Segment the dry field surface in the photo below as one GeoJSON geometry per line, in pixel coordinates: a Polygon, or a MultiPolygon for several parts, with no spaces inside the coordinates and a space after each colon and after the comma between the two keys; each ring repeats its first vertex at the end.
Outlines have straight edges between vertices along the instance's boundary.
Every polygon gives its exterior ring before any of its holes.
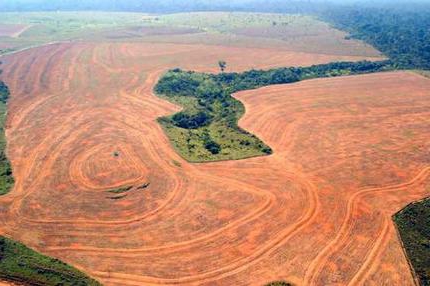
{"type": "Polygon", "coordinates": [[[172,149],[156,118],[178,111],[177,107],[152,95],[152,88],[163,71],[175,66],[204,71],[216,71],[216,61],[223,57],[234,70],[327,62],[354,58],[198,45],[69,43],[45,46],[5,57],[2,76],[11,89],[7,134],[9,145],[8,153],[13,165],[16,181],[15,190],[0,199],[0,232],[21,241],[45,254],[57,257],[85,271],[107,285],[261,285],[272,280],[283,279],[302,285],[359,285],[412,285],[413,281],[394,229],[390,216],[409,202],[430,194],[426,189],[430,173],[429,136],[430,80],[416,74],[404,72],[315,80],[239,93],[237,97],[245,103],[247,112],[239,124],[256,134],[274,149],[274,155],[262,158],[205,164],[190,164],[181,159],[172,149]],[[113,200],[106,191],[124,186],[148,184],[148,188],[131,190],[123,199],[113,200]]]}
{"type": "Polygon", "coordinates": [[[0,24],[0,37],[17,37],[29,27],[29,25],[13,24],[0,24]]]}
{"type": "Polygon", "coordinates": [[[181,28],[165,27],[136,27],[120,29],[109,31],[102,33],[97,33],[101,36],[107,39],[117,40],[120,39],[130,39],[128,40],[136,39],[140,39],[149,37],[154,36],[166,37],[167,36],[178,35],[182,36],[192,34],[199,33],[203,32],[201,30],[193,28],[181,28]]]}
{"type": "Polygon", "coordinates": [[[0,286],[21,286],[20,284],[11,282],[1,281],[0,282],[0,286]]]}

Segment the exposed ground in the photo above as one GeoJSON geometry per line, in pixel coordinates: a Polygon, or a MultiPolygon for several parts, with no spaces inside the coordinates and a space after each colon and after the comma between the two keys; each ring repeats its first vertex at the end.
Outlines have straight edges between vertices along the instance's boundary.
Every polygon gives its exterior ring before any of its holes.
{"type": "Polygon", "coordinates": [[[90,33],[101,32],[108,30],[130,27],[139,26],[145,23],[147,19],[153,17],[140,13],[118,13],[96,12],[27,12],[23,13],[17,12],[2,12],[0,15],[0,54],[8,53],[27,48],[41,45],[53,42],[63,41],[78,40],[90,33]]]}
{"type": "Polygon", "coordinates": [[[182,44],[186,43],[231,46],[232,47],[247,47],[274,48],[278,50],[336,55],[373,57],[380,56],[379,52],[372,47],[360,41],[350,39],[346,33],[332,28],[327,24],[309,16],[256,13],[203,12],[199,13],[183,13],[158,16],[146,19],[142,25],[152,27],[152,33],[144,37],[136,37],[135,27],[119,29],[102,33],[93,33],[88,37],[92,39],[108,40],[143,42],[174,43],[182,44]],[[166,29],[181,29],[185,31],[189,29],[188,33],[178,33],[165,36],[166,30],[166,29]],[[161,28],[161,32],[156,31],[161,28]]]}
{"type": "MultiPolygon", "coordinates": [[[[191,164],[183,160],[173,149],[156,119],[179,111],[178,107],[153,95],[152,88],[165,70],[175,67],[198,71],[217,72],[219,59],[227,60],[229,70],[241,71],[250,69],[313,64],[348,60],[375,59],[377,52],[354,41],[333,41],[317,50],[303,37],[300,45],[313,47],[306,53],[286,44],[285,40],[255,38],[255,34],[232,36],[230,29],[241,29],[241,24],[228,24],[228,31],[198,27],[182,27],[174,31],[166,28],[167,20],[158,20],[154,28],[120,28],[111,33],[95,33],[94,38],[117,43],[94,43],[88,39],[78,43],[53,44],[4,57],[3,77],[12,90],[7,125],[8,152],[16,178],[15,190],[0,199],[0,231],[48,255],[59,258],[85,271],[107,285],[201,284],[206,285],[262,285],[271,281],[283,280],[301,285],[353,284],[387,285],[413,285],[413,280],[393,226],[391,215],[409,202],[427,196],[430,172],[429,133],[430,80],[414,73],[400,72],[307,81],[287,86],[276,86],[240,93],[235,96],[245,104],[247,112],[240,125],[260,138],[276,151],[269,157],[205,164],[191,164]],[[131,32],[131,36],[105,39],[131,32]],[[361,48],[351,53],[351,43],[361,48]],[[140,43],[157,41],[186,43],[140,43]]],[[[55,18],[46,26],[27,30],[16,41],[25,46],[24,36],[43,35],[60,20],[55,18]]],[[[79,20],[72,30],[60,23],[59,36],[81,35],[79,20]]],[[[256,22],[274,24],[258,18],[256,22]]]]}
{"type": "Polygon", "coordinates": [[[69,43],[42,47],[6,57],[3,77],[11,89],[8,123],[9,154],[16,178],[15,190],[0,200],[1,231],[48,255],[59,258],[85,271],[107,285],[197,284],[210,285],[262,285],[271,281],[282,280],[305,285],[350,284],[389,285],[412,285],[413,281],[391,220],[391,215],[409,202],[425,196],[430,173],[429,134],[430,80],[414,73],[400,72],[307,81],[287,86],[274,86],[235,95],[246,105],[247,112],[239,125],[257,135],[275,150],[272,156],[245,160],[204,164],[190,164],[180,158],[171,147],[156,118],[177,112],[179,108],[153,95],[152,88],[163,71],[177,66],[193,70],[216,71],[218,58],[224,58],[233,70],[241,70],[344,60],[345,57],[198,45],[69,43]],[[109,199],[107,191],[132,186],[136,187],[120,199],[109,199]],[[151,183],[145,188],[136,188],[151,183]]]}
{"type": "Polygon", "coordinates": [[[426,77],[430,78],[430,71],[422,70],[416,70],[415,72],[426,77]]]}
{"type": "Polygon", "coordinates": [[[374,48],[360,41],[351,40],[345,32],[331,28],[328,24],[306,15],[292,15],[259,13],[223,12],[202,12],[198,13],[183,13],[167,15],[163,15],[148,21],[154,25],[164,25],[188,27],[202,29],[206,33],[192,34],[184,36],[174,36],[167,38],[154,37],[152,40],[181,43],[188,42],[214,44],[227,44],[231,46],[252,47],[275,47],[281,50],[327,54],[364,56],[375,56],[380,55],[374,48]]]}
{"type": "Polygon", "coordinates": [[[85,41],[92,41],[96,39],[102,41],[137,42],[151,42],[164,43],[226,45],[234,47],[247,47],[274,48],[278,50],[344,56],[379,57],[380,53],[370,46],[360,41],[354,40],[348,40],[348,35],[310,16],[273,14],[213,12],[209,13],[185,13],[166,15],[152,15],[137,13],[77,12],[29,12],[25,13],[0,13],[0,54],[7,53],[52,42],[85,41]],[[1,37],[1,27],[8,33],[1,37]]]}
{"type": "Polygon", "coordinates": [[[27,29],[29,28],[29,25],[21,24],[0,24],[0,37],[17,37],[27,29]]]}

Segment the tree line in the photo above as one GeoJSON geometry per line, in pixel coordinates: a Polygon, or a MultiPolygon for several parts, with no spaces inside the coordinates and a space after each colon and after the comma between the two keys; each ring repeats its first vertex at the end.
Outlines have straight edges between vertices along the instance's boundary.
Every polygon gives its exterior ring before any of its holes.
{"type": "Polygon", "coordinates": [[[335,27],[349,32],[352,38],[360,39],[375,47],[387,56],[398,68],[413,69],[430,69],[430,5],[423,4],[415,6],[412,3],[409,7],[403,6],[390,6],[389,8],[353,6],[349,7],[335,7],[326,11],[321,14],[322,19],[331,22],[335,27]]]}

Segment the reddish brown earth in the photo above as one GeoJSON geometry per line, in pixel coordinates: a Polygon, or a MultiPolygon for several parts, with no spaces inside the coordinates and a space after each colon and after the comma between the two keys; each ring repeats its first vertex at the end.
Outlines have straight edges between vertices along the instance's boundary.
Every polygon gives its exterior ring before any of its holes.
{"type": "Polygon", "coordinates": [[[176,155],[155,119],[179,110],[175,106],[154,96],[151,89],[163,71],[170,67],[215,71],[217,59],[223,58],[236,70],[332,61],[340,57],[296,54],[261,50],[182,45],[90,44],[81,43],[46,46],[5,57],[3,78],[11,88],[7,133],[10,157],[16,178],[15,190],[0,199],[1,233],[11,236],[44,253],[61,259],[85,271],[107,285],[261,285],[272,280],[283,279],[302,285],[412,285],[413,281],[391,220],[391,215],[409,202],[429,195],[430,149],[430,80],[412,73],[401,72],[308,81],[290,85],[276,86],[236,94],[247,106],[247,112],[240,124],[260,137],[275,150],[272,156],[238,161],[203,164],[189,164],[176,155]],[[149,188],[132,191],[122,200],[111,200],[106,190],[126,185],[139,185],[150,182],[149,188]]]}
{"type": "Polygon", "coordinates": [[[0,286],[21,286],[22,284],[15,283],[4,281],[0,281],[0,286]]]}

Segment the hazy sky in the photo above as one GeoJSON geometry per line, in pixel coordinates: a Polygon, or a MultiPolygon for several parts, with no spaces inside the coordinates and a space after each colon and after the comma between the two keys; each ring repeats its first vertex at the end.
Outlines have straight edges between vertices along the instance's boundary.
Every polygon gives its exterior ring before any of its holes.
{"type": "Polygon", "coordinates": [[[368,5],[393,5],[393,3],[409,3],[413,2],[430,3],[430,0],[0,0],[0,10],[15,10],[19,11],[32,10],[103,10],[153,11],[176,10],[217,9],[262,10],[272,10],[277,9],[286,11],[293,8],[311,9],[315,7],[319,7],[325,3],[347,4],[356,3],[365,3],[368,5]]]}

